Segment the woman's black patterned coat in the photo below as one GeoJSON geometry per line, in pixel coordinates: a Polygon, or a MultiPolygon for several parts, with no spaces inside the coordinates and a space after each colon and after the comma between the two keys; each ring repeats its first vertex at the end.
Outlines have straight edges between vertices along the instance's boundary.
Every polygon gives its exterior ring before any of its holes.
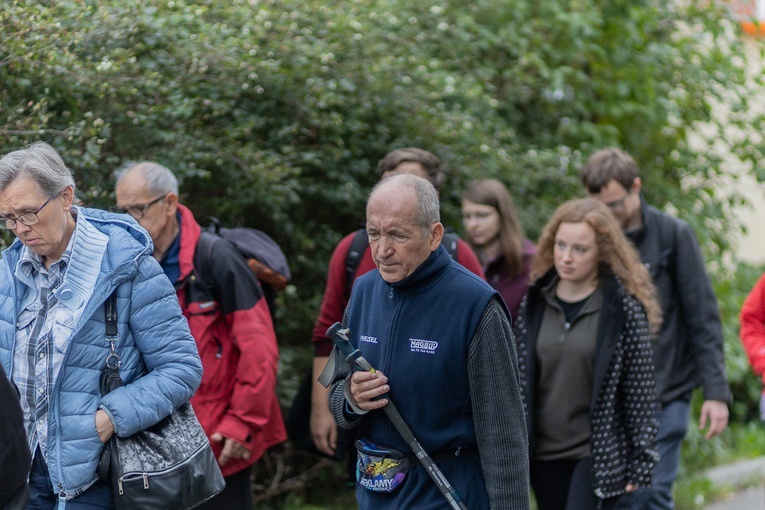
{"type": "MultiPolygon", "coordinates": [[[[657,407],[656,392],[653,370],[651,339],[645,310],[638,300],[626,292],[621,283],[614,275],[600,277],[604,295],[598,326],[590,418],[590,441],[595,483],[594,491],[597,496],[604,499],[623,494],[628,483],[642,487],[650,486],[653,468],[659,457],[656,447],[657,422],[654,417],[657,407]]],[[[532,285],[521,306],[515,329],[530,447],[530,452],[534,451],[535,443],[536,343],[545,305],[542,289],[557,275],[552,268],[546,275],[532,285]]]]}

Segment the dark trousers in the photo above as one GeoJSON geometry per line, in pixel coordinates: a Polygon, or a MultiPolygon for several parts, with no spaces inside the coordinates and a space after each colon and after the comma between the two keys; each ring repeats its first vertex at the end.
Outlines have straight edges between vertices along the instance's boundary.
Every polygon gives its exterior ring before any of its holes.
{"type": "Polygon", "coordinates": [[[252,510],[253,507],[252,502],[251,477],[252,465],[243,470],[226,477],[225,478],[226,486],[223,491],[205,503],[195,508],[199,510],[252,510]]]}
{"type": "Polygon", "coordinates": [[[595,496],[591,468],[591,459],[588,457],[583,459],[568,459],[553,461],[541,461],[532,459],[530,465],[531,484],[534,491],[539,510],[609,510],[615,508],[617,498],[612,498],[601,500],[595,496]]]}
{"type": "MultiPolygon", "coordinates": [[[[47,464],[38,448],[35,453],[31,468],[29,482],[29,502],[26,510],[52,510],[58,507],[58,494],[53,491],[47,464]]],[[[98,481],[80,495],[66,502],[66,510],[110,510],[114,508],[112,492],[110,486],[102,482],[98,481]]]]}
{"type": "Polygon", "coordinates": [[[673,485],[678,473],[680,463],[682,443],[687,433],[690,414],[690,393],[679,399],[671,402],[662,409],[656,416],[659,423],[657,442],[660,459],[654,468],[653,481],[652,487],[638,490],[634,493],[623,496],[618,506],[618,510],[671,510],[675,508],[672,493],[673,485]]]}

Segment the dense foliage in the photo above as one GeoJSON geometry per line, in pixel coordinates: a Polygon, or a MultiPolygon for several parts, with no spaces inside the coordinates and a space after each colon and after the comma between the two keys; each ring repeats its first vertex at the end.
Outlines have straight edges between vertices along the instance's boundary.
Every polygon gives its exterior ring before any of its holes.
{"type": "Polygon", "coordinates": [[[748,118],[747,61],[721,10],[681,8],[663,2],[482,0],[471,2],[340,1],[331,3],[308,1],[62,1],[48,4],[18,1],[2,3],[0,18],[4,40],[0,50],[0,148],[4,153],[35,139],[46,139],[60,149],[76,173],[81,195],[90,205],[107,206],[111,204],[112,171],[127,160],[155,159],[169,166],[181,176],[186,200],[200,215],[215,214],[228,223],[255,225],[273,234],[285,247],[294,265],[296,289],[284,327],[289,340],[304,339],[317,307],[327,258],[336,240],[363,219],[364,195],[375,179],[375,160],[392,148],[408,145],[427,147],[451,165],[451,176],[444,195],[446,219],[456,224],[455,200],[465,179],[489,175],[508,181],[530,233],[534,236],[560,198],[580,193],[575,172],[588,152],[611,143],[625,147],[642,163],[649,200],[661,204],[669,202],[695,224],[712,257],[726,246],[727,200],[712,185],[722,170],[720,156],[730,154],[761,174],[761,118],[748,118]],[[727,119],[713,116],[713,105],[722,99],[729,107],[727,119]],[[680,182],[694,175],[693,189],[682,189],[680,182]]]}
{"type": "MultiPolygon", "coordinates": [[[[287,364],[307,356],[310,330],[319,307],[328,258],[337,240],[362,222],[365,194],[376,179],[375,162],[390,149],[411,145],[430,149],[450,165],[449,181],[442,193],[446,222],[458,227],[457,200],[463,183],[472,178],[495,176],[508,183],[530,237],[535,237],[553,208],[565,198],[581,194],[576,172],[590,151],[613,144],[630,151],[641,164],[648,201],[672,208],[694,225],[710,263],[720,261],[737,226],[729,208],[741,199],[721,193],[718,183],[732,165],[765,177],[763,119],[750,113],[748,101],[763,92],[759,77],[746,77],[749,63],[734,25],[714,2],[668,2],[645,0],[520,0],[424,1],[210,0],[62,0],[55,2],[9,0],[0,4],[0,154],[40,138],[53,143],[74,170],[83,201],[102,208],[113,204],[113,171],[128,160],[151,159],[167,165],[181,177],[184,201],[201,217],[214,214],[225,223],[260,227],[281,242],[291,261],[295,284],[281,299],[279,326],[287,364]]],[[[739,358],[733,362],[737,378],[742,377],[739,358]]],[[[730,329],[728,342],[738,341],[730,329]]]]}

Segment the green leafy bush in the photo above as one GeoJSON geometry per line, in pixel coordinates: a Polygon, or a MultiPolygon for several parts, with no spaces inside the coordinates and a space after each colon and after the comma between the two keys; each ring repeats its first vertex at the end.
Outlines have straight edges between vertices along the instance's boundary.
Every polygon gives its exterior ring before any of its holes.
{"type": "MultiPolygon", "coordinates": [[[[760,76],[746,77],[749,63],[734,26],[715,3],[614,0],[488,0],[428,2],[397,0],[278,0],[61,0],[55,3],[13,0],[0,3],[0,154],[40,138],[54,144],[75,172],[81,198],[88,204],[105,208],[113,203],[113,171],[128,160],[154,159],[173,169],[182,181],[183,199],[199,216],[216,215],[226,224],[260,227],[278,240],[290,258],[295,282],[280,298],[279,334],[283,352],[282,391],[286,403],[310,354],[308,337],[319,308],[329,255],[338,240],[362,221],[366,193],[375,180],[375,162],[392,148],[414,145],[433,151],[450,165],[449,177],[442,198],[445,223],[458,226],[458,195],[467,179],[496,176],[508,184],[529,235],[535,237],[554,208],[564,199],[582,194],[576,172],[590,151],[613,144],[630,151],[641,164],[648,201],[670,207],[694,225],[711,266],[718,266],[738,225],[729,210],[742,199],[719,192],[718,183],[727,174],[724,157],[764,177],[763,118],[750,113],[748,101],[763,92],[760,76]],[[718,114],[722,102],[729,113],[718,114]]],[[[733,349],[728,362],[735,385],[745,378],[741,352],[733,349]]],[[[749,417],[752,411],[735,403],[734,417],[749,417]]],[[[740,391],[751,393],[747,382],[740,391]]]]}
{"type": "Polygon", "coordinates": [[[727,248],[728,208],[739,198],[720,195],[712,184],[723,172],[720,154],[730,154],[762,174],[762,118],[747,116],[746,56],[720,10],[651,2],[615,1],[546,2],[482,0],[469,3],[277,1],[63,1],[50,4],[17,0],[0,6],[0,23],[6,36],[0,52],[0,148],[4,153],[40,137],[55,144],[75,171],[82,198],[94,206],[112,204],[112,171],[126,160],[155,159],[171,167],[181,177],[185,200],[201,216],[215,214],[227,223],[254,225],[274,235],[290,255],[295,275],[295,292],[285,295],[281,336],[288,345],[304,345],[318,308],[328,256],[337,240],[363,220],[364,195],[375,180],[374,162],[392,148],[414,144],[431,150],[451,165],[450,180],[443,194],[446,222],[457,225],[457,199],[463,183],[472,177],[497,176],[508,183],[533,237],[560,200],[581,193],[575,173],[587,153],[610,143],[624,146],[642,163],[648,198],[659,205],[669,202],[696,227],[710,258],[727,248]],[[723,98],[733,114],[722,120],[711,114],[716,101],[723,98]],[[690,175],[699,186],[689,190],[680,185],[690,175]]]}

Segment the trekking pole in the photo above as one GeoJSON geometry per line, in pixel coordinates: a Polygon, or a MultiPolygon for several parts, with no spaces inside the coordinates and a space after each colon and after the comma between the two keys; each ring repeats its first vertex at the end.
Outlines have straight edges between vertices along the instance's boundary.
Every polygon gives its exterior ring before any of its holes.
{"type": "MultiPolygon", "coordinates": [[[[414,436],[410,428],[405,422],[390,398],[388,398],[388,403],[383,409],[386,414],[396,429],[411,449],[420,462],[425,468],[441,493],[448,502],[453,510],[468,510],[457,492],[452,486],[424,448],[414,436]]],[[[348,338],[349,329],[342,329],[339,321],[328,329],[326,336],[331,339],[345,357],[347,363],[352,366],[354,363],[367,372],[375,373],[376,371],[361,354],[360,350],[353,347],[348,338]]]]}

